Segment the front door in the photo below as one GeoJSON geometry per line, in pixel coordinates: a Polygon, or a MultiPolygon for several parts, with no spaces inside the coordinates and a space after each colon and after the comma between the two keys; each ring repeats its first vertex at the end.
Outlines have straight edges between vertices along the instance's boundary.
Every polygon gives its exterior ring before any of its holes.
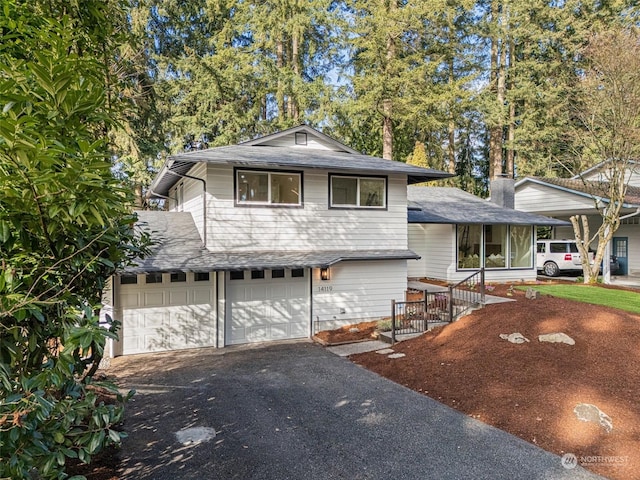
{"type": "Polygon", "coordinates": [[[618,258],[619,266],[619,270],[616,272],[612,272],[613,274],[620,275],[628,275],[628,237],[614,237],[612,240],[613,247],[612,250],[612,254],[618,258]]]}

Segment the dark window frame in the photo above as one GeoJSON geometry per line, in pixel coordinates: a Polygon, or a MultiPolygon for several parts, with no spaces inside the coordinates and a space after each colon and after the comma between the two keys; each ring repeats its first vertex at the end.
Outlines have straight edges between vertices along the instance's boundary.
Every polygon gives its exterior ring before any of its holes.
{"type": "Polygon", "coordinates": [[[145,276],[145,284],[162,284],[163,282],[163,274],[158,272],[155,272],[151,273],[147,273],[145,276]]]}
{"type": "Polygon", "coordinates": [[[120,285],[137,285],[138,283],[138,279],[136,274],[132,274],[128,275],[121,275],[120,278],[120,285]],[[132,280],[134,281],[129,281],[126,279],[132,280]]]}
{"type": "Polygon", "coordinates": [[[271,272],[271,277],[272,279],[276,279],[285,278],[285,269],[272,269],[271,272]]]}
{"type": "Polygon", "coordinates": [[[328,176],[328,209],[345,210],[365,210],[384,211],[388,210],[389,183],[388,176],[380,175],[360,175],[336,173],[330,173],[328,176]],[[384,185],[383,206],[368,206],[339,204],[335,205],[333,203],[333,186],[332,179],[337,177],[338,178],[355,178],[357,181],[357,188],[356,197],[358,204],[360,201],[360,181],[369,179],[380,180],[384,180],[384,185]]]}
{"type": "Polygon", "coordinates": [[[234,178],[234,206],[238,207],[279,208],[304,208],[304,171],[288,170],[260,169],[261,168],[247,168],[235,167],[233,172],[234,178]],[[238,201],[238,176],[240,172],[255,173],[266,173],[268,176],[268,202],[254,202],[238,201]],[[299,204],[287,204],[271,203],[271,174],[282,175],[298,175],[299,179],[299,204]]]}
{"type": "Polygon", "coordinates": [[[184,272],[174,272],[170,274],[170,283],[183,283],[187,281],[187,274],[184,272]]]}

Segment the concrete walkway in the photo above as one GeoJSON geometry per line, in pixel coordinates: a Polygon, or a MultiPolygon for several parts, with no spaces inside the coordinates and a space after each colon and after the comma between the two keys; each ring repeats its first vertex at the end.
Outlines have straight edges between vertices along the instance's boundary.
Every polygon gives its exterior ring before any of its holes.
{"type": "Polygon", "coordinates": [[[120,452],[119,479],[223,479],[266,480],[276,479],[335,480],[393,479],[560,480],[601,478],[579,467],[564,468],[560,457],[544,451],[534,445],[464,415],[429,398],[392,382],[308,342],[295,342],[224,352],[211,349],[115,358],[110,369],[117,375],[122,386],[139,390],[126,408],[125,431],[129,432],[120,452]]]}
{"type": "MultiPolygon", "coordinates": [[[[425,291],[429,293],[434,293],[447,292],[449,288],[438,285],[431,284],[420,281],[408,281],[408,288],[414,290],[425,291]]],[[[485,294],[485,305],[499,303],[511,302],[515,300],[509,298],[501,297],[485,294]]]]}

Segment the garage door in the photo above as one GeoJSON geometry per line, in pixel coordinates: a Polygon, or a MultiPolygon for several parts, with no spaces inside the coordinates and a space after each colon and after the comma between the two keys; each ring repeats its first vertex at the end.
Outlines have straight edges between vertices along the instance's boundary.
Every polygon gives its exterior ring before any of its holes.
{"type": "Polygon", "coordinates": [[[123,317],[122,334],[123,354],[132,354],[211,346],[215,344],[215,326],[212,303],[213,291],[209,274],[190,274],[156,274],[121,277],[120,296],[123,317]]]}
{"type": "Polygon", "coordinates": [[[283,269],[237,272],[227,272],[227,300],[226,344],[238,344],[283,339],[303,338],[309,336],[310,328],[309,274],[307,269],[283,269]]]}

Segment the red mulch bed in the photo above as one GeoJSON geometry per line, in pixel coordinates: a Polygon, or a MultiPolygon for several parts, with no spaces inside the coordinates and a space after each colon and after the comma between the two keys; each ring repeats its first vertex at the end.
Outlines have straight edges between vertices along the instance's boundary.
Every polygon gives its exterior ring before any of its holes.
{"type": "MultiPolygon", "coordinates": [[[[394,350],[407,354],[402,358],[393,360],[373,352],[351,356],[354,362],[482,421],[502,429],[556,454],[574,453],[585,468],[613,479],[628,480],[640,478],[640,316],[610,308],[590,305],[544,296],[534,300],[527,300],[523,291],[516,290],[512,297],[515,302],[490,305],[456,322],[394,346],[394,350]],[[578,403],[593,403],[612,418],[613,429],[609,434],[599,425],[579,420],[573,411],[578,403]],[[540,343],[538,334],[564,332],[575,340],[575,345],[540,343]],[[530,343],[512,344],[498,336],[518,332],[529,339],[530,343]],[[597,456],[617,460],[616,466],[598,461],[597,456]]],[[[506,296],[508,285],[497,285],[491,294],[506,296]]]]}
{"type": "Polygon", "coordinates": [[[313,339],[319,343],[326,345],[337,345],[345,343],[352,343],[365,340],[370,340],[376,337],[377,326],[378,322],[375,321],[371,322],[364,322],[351,325],[347,325],[337,329],[322,331],[314,335],[313,339]]]}

